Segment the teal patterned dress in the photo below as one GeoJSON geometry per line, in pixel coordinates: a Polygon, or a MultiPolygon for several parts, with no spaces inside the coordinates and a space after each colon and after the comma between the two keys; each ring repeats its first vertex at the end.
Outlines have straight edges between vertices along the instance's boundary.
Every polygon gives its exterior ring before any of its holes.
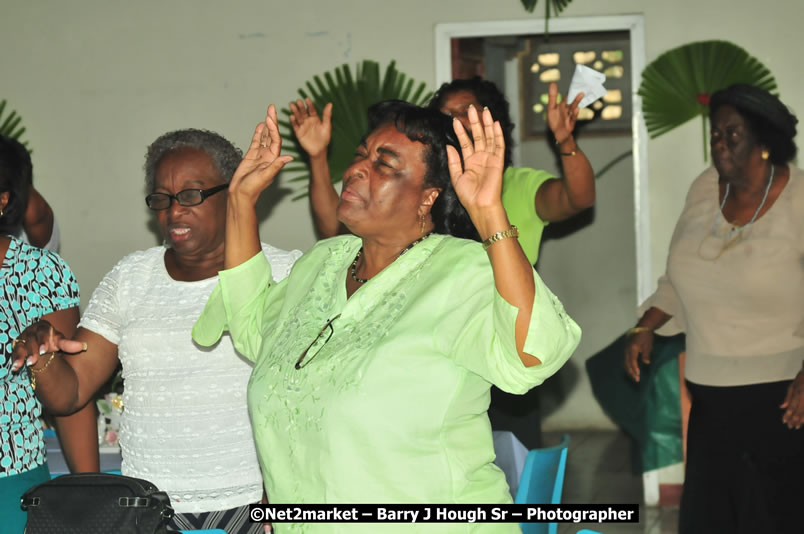
{"type": "Polygon", "coordinates": [[[44,464],[46,451],[40,419],[41,407],[31,387],[28,372],[11,372],[12,363],[9,357],[12,341],[28,326],[49,313],[78,306],[80,301],[78,284],[67,263],[55,253],[34,247],[12,238],[0,270],[2,285],[0,292],[0,346],[3,350],[3,359],[0,371],[0,478],[21,474],[34,469],[44,464]]]}

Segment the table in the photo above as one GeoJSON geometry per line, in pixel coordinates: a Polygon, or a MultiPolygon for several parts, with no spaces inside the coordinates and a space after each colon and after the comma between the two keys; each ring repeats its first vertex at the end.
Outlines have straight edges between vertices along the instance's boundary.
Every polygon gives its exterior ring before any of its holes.
{"type": "Polygon", "coordinates": [[[517,438],[511,431],[492,431],[493,441],[496,457],[494,462],[504,473],[511,492],[512,498],[515,498],[518,488],[522,471],[524,467],[526,457],[529,451],[517,438]]]}
{"type": "MultiPolygon", "coordinates": [[[[518,488],[520,478],[528,451],[522,443],[510,431],[492,431],[493,440],[496,457],[494,462],[504,473],[512,495],[514,498],[518,488]]],[[[69,470],[57,437],[53,430],[45,430],[45,437],[48,463],[51,475],[68,474],[69,470]]],[[[101,471],[120,471],[122,458],[119,446],[113,447],[100,447],[100,463],[101,471]]]]}
{"type": "MultiPolygon", "coordinates": [[[[51,475],[68,474],[69,470],[57,437],[54,431],[50,430],[45,430],[45,439],[47,451],[47,457],[49,468],[51,475]]],[[[101,471],[120,471],[122,459],[120,448],[116,447],[100,447],[100,465],[101,471]]]]}

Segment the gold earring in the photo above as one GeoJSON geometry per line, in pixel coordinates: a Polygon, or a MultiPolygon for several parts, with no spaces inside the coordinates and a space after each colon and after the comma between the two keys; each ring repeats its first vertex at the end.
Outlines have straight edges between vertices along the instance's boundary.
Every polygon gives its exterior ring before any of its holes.
{"type": "Polygon", "coordinates": [[[3,215],[3,209],[0,209],[0,217],[4,216],[3,215]]]}
{"type": "Polygon", "coordinates": [[[420,224],[421,234],[423,235],[425,231],[425,219],[424,215],[420,215],[420,224]]]}
{"type": "Polygon", "coordinates": [[[769,158],[769,151],[767,150],[763,150],[761,153],[761,158],[764,160],[768,160],[769,158]]]}

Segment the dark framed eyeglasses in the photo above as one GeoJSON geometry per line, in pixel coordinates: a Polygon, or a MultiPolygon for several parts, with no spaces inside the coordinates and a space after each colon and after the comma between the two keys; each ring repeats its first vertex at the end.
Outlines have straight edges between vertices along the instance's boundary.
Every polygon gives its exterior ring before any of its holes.
{"type": "Polygon", "coordinates": [[[174,199],[180,206],[194,206],[203,203],[205,199],[227,188],[230,184],[223,184],[209,189],[188,189],[180,191],[174,195],[165,193],[152,193],[145,197],[146,205],[153,210],[164,210],[170,208],[174,199]]]}
{"type": "Polygon", "coordinates": [[[304,350],[294,366],[297,370],[307,366],[315,357],[331,338],[334,332],[333,322],[340,317],[341,313],[328,320],[327,322],[310,345],[304,350]],[[314,349],[312,348],[318,344],[318,346],[314,349]],[[315,351],[311,353],[311,348],[315,351]],[[319,343],[322,340],[323,338],[323,342],[319,343]]]}

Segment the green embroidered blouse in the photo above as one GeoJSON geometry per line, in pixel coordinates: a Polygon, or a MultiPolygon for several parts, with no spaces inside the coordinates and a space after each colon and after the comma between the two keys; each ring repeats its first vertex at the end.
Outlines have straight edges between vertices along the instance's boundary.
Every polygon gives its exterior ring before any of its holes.
{"type": "MultiPolygon", "coordinates": [[[[511,503],[503,473],[492,462],[495,457],[487,411],[491,383],[509,392],[523,393],[556,372],[570,356],[580,340],[580,329],[534,271],[536,294],[525,350],[543,363],[526,369],[517,354],[513,332],[517,311],[496,292],[490,262],[479,243],[434,234],[377,274],[347,300],[345,282],[349,267],[362,241],[353,235],[323,240],[297,262],[288,278],[274,285],[269,267],[262,254],[220,274],[220,279],[192,333],[199,345],[213,345],[227,329],[240,353],[256,363],[248,387],[248,404],[266,489],[271,503],[511,503]],[[309,345],[301,370],[295,363],[309,345]]],[[[382,532],[520,532],[517,523],[503,524],[383,524],[382,532]]],[[[282,524],[282,532],[336,533],[344,524],[282,524]]],[[[352,524],[349,532],[377,532],[378,524],[352,524]]]]}

